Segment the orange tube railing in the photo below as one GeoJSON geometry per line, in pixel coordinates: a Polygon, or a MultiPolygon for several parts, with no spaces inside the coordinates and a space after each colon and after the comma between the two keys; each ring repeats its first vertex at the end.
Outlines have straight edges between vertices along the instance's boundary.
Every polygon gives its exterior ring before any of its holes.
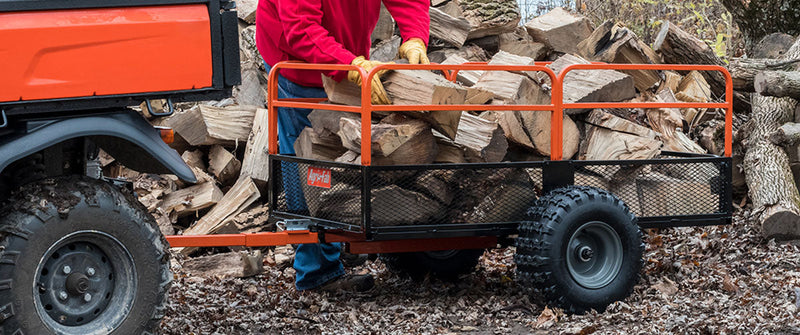
{"type": "Polygon", "coordinates": [[[361,165],[371,165],[371,131],[372,111],[486,111],[490,110],[503,111],[551,111],[551,160],[562,160],[563,138],[563,109],[590,108],[719,108],[726,110],[725,140],[725,157],[732,157],[732,128],[733,98],[732,79],[730,74],[724,67],[712,65],[626,64],[610,64],[602,63],[578,64],[567,66],[557,75],[550,69],[542,65],[489,65],[485,63],[469,63],[452,65],[434,64],[417,65],[405,64],[381,64],[368,73],[361,68],[352,65],[332,64],[312,64],[296,62],[280,62],[273,67],[269,75],[269,154],[277,154],[277,107],[286,107],[310,109],[316,108],[357,113],[361,114],[361,165]],[[549,76],[551,81],[551,103],[536,105],[489,105],[467,104],[439,105],[372,105],[371,100],[371,85],[361,85],[361,106],[351,106],[328,104],[320,104],[326,99],[277,99],[277,75],[281,69],[359,71],[366,82],[370,82],[373,76],[380,70],[440,70],[446,79],[454,82],[459,71],[536,71],[543,72],[549,76]],[[726,89],[725,102],[676,102],[670,103],[648,102],[598,102],[564,103],[563,98],[563,84],[568,73],[575,70],[636,70],[717,71],[722,73],[726,81],[726,89]]]}

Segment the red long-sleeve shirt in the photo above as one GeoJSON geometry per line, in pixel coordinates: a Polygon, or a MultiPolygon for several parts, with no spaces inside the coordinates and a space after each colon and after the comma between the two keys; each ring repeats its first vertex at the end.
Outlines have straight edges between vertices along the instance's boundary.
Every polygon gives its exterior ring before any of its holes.
{"type": "MultiPolygon", "coordinates": [[[[381,0],[259,0],[256,17],[256,41],[258,49],[265,61],[270,65],[287,60],[299,60],[311,63],[340,64],[350,64],[355,57],[362,55],[368,57],[371,44],[371,34],[378,21],[381,0]]],[[[416,37],[422,39],[427,46],[429,35],[429,0],[383,0],[384,4],[398,24],[403,41],[416,37]]],[[[321,87],[320,71],[281,70],[280,74],[295,83],[306,86],[321,87]]],[[[341,81],[344,71],[339,73],[325,72],[341,81]]]]}

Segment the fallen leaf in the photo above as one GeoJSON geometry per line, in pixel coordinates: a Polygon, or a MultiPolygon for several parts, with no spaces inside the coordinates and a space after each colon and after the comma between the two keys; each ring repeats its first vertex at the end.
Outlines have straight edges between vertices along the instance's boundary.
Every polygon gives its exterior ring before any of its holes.
{"type": "Polygon", "coordinates": [[[725,274],[722,283],[723,288],[725,291],[733,293],[738,291],[738,287],[733,281],[731,277],[727,274],[725,274]]]}
{"type": "Polygon", "coordinates": [[[537,319],[535,327],[538,328],[548,328],[552,326],[557,322],[557,318],[554,312],[546,306],[537,319]]]}

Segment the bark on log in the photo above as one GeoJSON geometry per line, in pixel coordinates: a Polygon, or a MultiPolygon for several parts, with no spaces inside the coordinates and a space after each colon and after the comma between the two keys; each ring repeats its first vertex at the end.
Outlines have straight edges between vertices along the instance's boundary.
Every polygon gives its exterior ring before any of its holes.
{"type": "Polygon", "coordinates": [[[429,7],[430,23],[430,36],[437,38],[445,42],[454,47],[459,48],[463,46],[471,29],[470,24],[466,19],[452,16],[435,7],[429,7]]]}
{"type": "Polygon", "coordinates": [[[728,68],[733,80],[733,86],[734,90],[744,92],[755,92],[754,82],[756,74],[763,71],[790,71],[795,70],[800,59],[786,60],[781,60],[757,58],[737,58],[732,60],[728,68]]]}
{"type": "MultiPolygon", "coordinates": [[[[750,196],[757,214],[756,218],[761,225],[763,234],[768,238],[800,238],[800,195],[795,185],[788,158],[785,151],[771,142],[768,137],[782,125],[793,120],[793,116],[798,104],[797,100],[790,98],[765,97],[754,93],[751,97],[753,106],[752,115],[753,127],[747,142],[748,146],[744,159],[745,174],[750,196]]],[[[800,58],[800,43],[796,42],[786,54],[784,59],[795,59],[800,58]]]]}
{"type": "Polygon", "coordinates": [[[471,26],[470,32],[467,39],[474,39],[492,35],[497,35],[514,30],[521,19],[516,0],[460,0],[459,3],[462,9],[465,19],[470,22],[471,26]]]}
{"type": "Polygon", "coordinates": [[[541,16],[535,18],[527,22],[525,26],[528,32],[535,41],[543,43],[552,50],[564,53],[578,53],[577,45],[592,34],[593,29],[590,21],[585,17],[572,14],[559,6],[551,11],[541,16]]]}
{"type": "MultiPolygon", "coordinates": [[[[724,62],[716,56],[714,52],[706,43],[667,21],[663,21],[661,29],[653,45],[655,50],[661,54],[665,63],[678,64],[704,64],[726,66],[724,62]]],[[[725,79],[723,75],[716,71],[703,71],[703,75],[711,86],[712,91],[715,96],[724,97],[725,91],[725,79]]]]}
{"type": "MultiPolygon", "coordinates": [[[[653,63],[642,48],[643,46],[633,32],[619,24],[615,24],[613,19],[605,22],[599,27],[586,39],[579,43],[577,47],[580,55],[589,60],[610,63],[637,64],[644,64],[653,63]]],[[[627,70],[622,72],[630,75],[633,77],[636,87],[640,92],[644,92],[660,82],[660,77],[658,71],[652,70],[627,70]]],[[[650,48],[645,45],[644,48],[650,48]]]]}
{"type": "Polygon", "coordinates": [[[789,146],[794,145],[800,142],[800,123],[787,122],[781,126],[770,135],[770,140],[773,144],[781,146],[789,146]]]}
{"type": "Polygon", "coordinates": [[[776,97],[787,97],[795,99],[800,99],[800,72],[792,71],[793,72],[783,71],[765,71],[759,73],[755,76],[754,83],[755,90],[762,95],[776,97]]]}

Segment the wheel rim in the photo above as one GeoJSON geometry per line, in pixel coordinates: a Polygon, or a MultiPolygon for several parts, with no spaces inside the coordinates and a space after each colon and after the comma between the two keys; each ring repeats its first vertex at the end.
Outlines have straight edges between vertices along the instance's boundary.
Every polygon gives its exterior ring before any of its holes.
{"type": "Polygon", "coordinates": [[[574,280],[580,285],[586,288],[595,289],[604,287],[614,280],[621,268],[623,257],[623,251],[620,237],[608,224],[598,221],[593,221],[584,224],[573,233],[567,246],[566,255],[567,267],[574,280]]]}
{"type": "Polygon", "coordinates": [[[125,247],[113,236],[97,231],[77,231],[52,244],[39,262],[33,284],[36,309],[43,322],[52,330],[59,333],[82,333],[89,334],[104,330],[115,329],[126,319],[135,298],[137,284],[135,267],[132,257],[125,247]]]}

